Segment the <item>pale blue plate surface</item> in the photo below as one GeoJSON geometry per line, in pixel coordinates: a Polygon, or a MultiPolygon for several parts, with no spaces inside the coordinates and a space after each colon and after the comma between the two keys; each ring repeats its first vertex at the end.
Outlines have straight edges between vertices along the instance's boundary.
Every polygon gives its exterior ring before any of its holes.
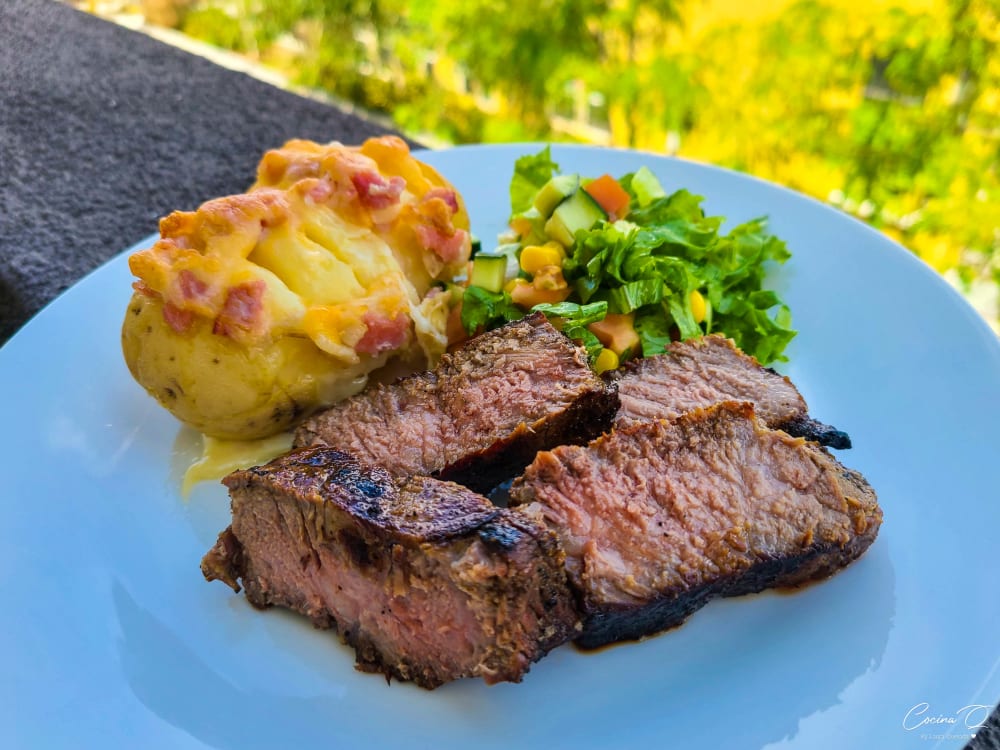
{"type": "MultiPolygon", "coordinates": [[[[177,489],[193,440],[131,380],[120,354],[118,333],[132,281],[122,254],[56,300],[0,351],[0,387],[6,408],[0,531],[0,746],[7,748],[136,748],[381,747],[764,748],[959,748],[969,736],[961,709],[1000,701],[1000,597],[996,597],[1000,520],[1000,344],[971,308],[926,266],[880,234],[820,204],[775,186],[722,170],[644,154],[559,146],[553,152],[565,171],[620,174],[648,164],[669,189],[683,186],[706,197],[706,210],[738,222],[766,213],[795,256],[777,278],[801,332],[788,351],[790,373],[818,418],[850,431],[856,447],[840,458],[866,475],[881,497],[886,522],[875,545],[859,562],[831,580],[792,595],[770,594],[712,603],[674,633],[588,655],[564,647],[533,667],[522,684],[491,687],[467,680],[430,692],[354,672],[351,651],[287,612],[258,612],[223,586],[202,581],[198,561],[228,520],[227,497],[220,486],[202,486],[185,505],[177,489]],[[930,715],[958,721],[908,729],[930,715]]],[[[468,201],[476,232],[487,241],[502,227],[508,211],[507,186],[514,159],[534,147],[470,147],[422,154],[456,184],[468,201]]],[[[974,725],[988,710],[965,710],[974,725]]]]}

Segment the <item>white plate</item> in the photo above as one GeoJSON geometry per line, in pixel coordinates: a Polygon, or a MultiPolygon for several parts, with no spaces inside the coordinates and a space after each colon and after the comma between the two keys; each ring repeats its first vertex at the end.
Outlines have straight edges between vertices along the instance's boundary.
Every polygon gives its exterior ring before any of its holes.
{"type": "MultiPolygon", "coordinates": [[[[118,336],[131,281],[123,254],[85,279],[46,309],[0,351],[0,383],[6,420],[0,539],[0,747],[217,748],[386,746],[457,747],[918,748],[961,745],[971,732],[956,713],[971,705],[994,706],[1000,698],[1000,597],[996,596],[1000,526],[1000,344],[966,302],[917,259],[865,225],[792,192],[727,171],[644,154],[557,146],[553,155],[566,171],[621,174],[647,163],[669,188],[684,186],[706,197],[706,209],[736,222],[766,213],[795,256],[777,278],[801,332],[789,349],[791,374],[817,417],[849,431],[856,446],[840,458],[865,474],[880,495],[886,519],[878,540],[863,558],[838,576],[793,595],[766,594],[712,603],[677,631],[586,656],[565,646],[534,666],[522,684],[491,687],[470,679],[429,692],[353,671],[353,654],[334,637],[281,610],[259,613],[225,587],[203,582],[198,562],[228,520],[227,497],[220,486],[202,486],[185,505],[177,485],[194,441],[132,381],[122,361],[118,336]],[[928,717],[957,718],[957,722],[905,729],[928,717]]],[[[478,235],[488,239],[500,229],[508,211],[507,187],[513,160],[531,146],[468,147],[421,155],[452,179],[468,200],[478,235]]],[[[972,709],[973,724],[989,709],[972,709]]]]}

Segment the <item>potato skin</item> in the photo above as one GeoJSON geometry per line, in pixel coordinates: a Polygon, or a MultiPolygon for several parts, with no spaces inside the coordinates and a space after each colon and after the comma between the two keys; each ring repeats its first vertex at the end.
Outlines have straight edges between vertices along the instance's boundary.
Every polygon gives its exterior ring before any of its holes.
{"type": "Polygon", "coordinates": [[[246,440],[265,437],[289,428],[318,407],[359,392],[367,382],[367,373],[384,362],[385,358],[368,358],[357,365],[346,365],[321,352],[308,337],[285,335],[263,341],[251,347],[212,333],[212,321],[200,318],[186,333],[177,333],[165,322],[161,300],[137,292],[131,297],[122,329],[122,350],[131,374],[155,399],[178,419],[204,434],[221,439],[246,440]]]}

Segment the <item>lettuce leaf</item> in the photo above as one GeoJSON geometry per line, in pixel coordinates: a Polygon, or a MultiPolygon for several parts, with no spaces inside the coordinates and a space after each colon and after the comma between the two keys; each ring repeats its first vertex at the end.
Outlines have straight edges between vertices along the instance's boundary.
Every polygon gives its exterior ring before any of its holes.
{"type": "Polygon", "coordinates": [[[598,302],[582,305],[571,302],[563,302],[554,304],[538,304],[533,307],[532,311],[543,312],[567,337],[585,348],[591,361],[598,355],[603,347],[601,343],[597,338],[586,326],[591,323],[603,320],[608,310],[607,302],[598,302]]]}
{"type": "Polygon", "coordinates": [[[641,342],[643,356],[651,356],[663,353],[671,342],[670,329],[671,323],[668,311],[658,306],[649,306],[637,312],[634,325],[641,342]]]}
{"type": "Polygon", "coordinates": [[[546,146],[539,154],[521,156],[516,162],[513,176],[510,184],[511,218],[531,208],[536,194],[559,170],[559,166],[551,158],[550,147],[546,146]]]}
{"type": "Polygon", "coordinates": [[[465,330],[469,335],[473,335],[479,330],[489,330],[508,322],[522,318],[526,313],[514,303],[506,292],[494,293],[477,286],[469,286],[464,290],[461,312],[461,322],[465,330]]]}
{"type": "Polygon", "coordinates": [[[556,319],[561,326],[569,325],[578,326],[584,326],[604,319],[608,311],[608,305],[605,301],[582,305],[571,302],[562,302],[553,304],[538,304],[532,307],[532,312],[541,312],[551,319],[556,319]]]}
{"type": "Polygon", "coordinates": [[[603,346],[596,336],[588,329],[584,326],[567,326],[561,330],[565,335],[579,345],[584,347],[591,362],[598,356],[603,348],[603,346]]]}

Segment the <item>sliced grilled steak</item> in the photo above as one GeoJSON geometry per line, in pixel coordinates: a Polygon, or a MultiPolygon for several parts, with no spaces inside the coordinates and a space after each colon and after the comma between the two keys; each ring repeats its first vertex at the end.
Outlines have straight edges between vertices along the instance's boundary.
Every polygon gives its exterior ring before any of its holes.
{"type": "Polygon", "coordinates": [[[756,360],[737,349],[731,340],[716,334],[704,337],[672,344],[664,354],[633,361],[610,377],[618,386],[621,407],[615,421],[616,428],[656,419],[670,419],[697,408],[703,408],[722,401],[748,401],[755,404],[757,414],[768,426],[838,449],[851,447],[850,437],[845,433],[808,417],[806,402],[788,378],[760,365],[756,360]]]}
{"type": "Polygon", "coordinates": [[[250,602],[258,607],[283,606],[308,616],[318,628],[336,627],[344,641],[356,648],[358,669],[386,674],[431,689],[453,679],[479,676],[489,683],[520,680],[532,663],[573,635],[577,620],[557,539],[543,525],[518,511],[497,508],[465,487],[424,477],[393,479],[384,469],[367,467],[345,453],[323,446],[294,451],[262,467],[236,472],[225,479],[232,499],[232,523],[201,563],[207,580],[221,579],[238,591],[240,579],[250,602]]]}
{"type": "Polygon", "coordinates": [[[402,379],[391,385],[377,385],[307,420],[296,433],[295,445],[327,444],[387,469],[396,476],[429,475],[460,482],[483,493],[525,468],[537,451],[563,444],[584,444],[609,427],[619,403],[613,386],[606,385],[588,366],[585,352],[552,327],[542,314],[536,314],[477,337],[452,354],[445,354],[437,369],[402,379]]]}
{"type": "Polygon", "coordinates": [[[541,453],[511,489],[511,504],[524,504],[558,534],[566,552],[569,577],[584,616],[584,629],[578,643],[587,648],[637,638],[677,625],[714,596],[733,596],[777,586],[789,586],[829,575],[858,557],[873,542],[883,517],[874,493],[860,474],[844,468],[820,446],[765,427],[749,403],[726,402],[667,421],[645,422],[601,437],[586,447],[564,447],[541,453]]]}

